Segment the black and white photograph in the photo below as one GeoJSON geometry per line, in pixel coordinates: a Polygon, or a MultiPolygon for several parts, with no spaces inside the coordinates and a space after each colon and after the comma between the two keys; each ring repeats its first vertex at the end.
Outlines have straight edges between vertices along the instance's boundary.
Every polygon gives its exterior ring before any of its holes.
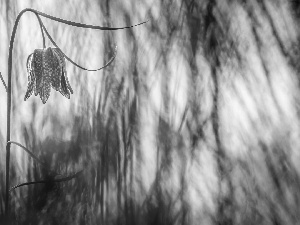
{"type": "Polygon", "coordinates": [[[300,0],[9,0],[0,0],[0,225],[300,225],[300,0]]]}

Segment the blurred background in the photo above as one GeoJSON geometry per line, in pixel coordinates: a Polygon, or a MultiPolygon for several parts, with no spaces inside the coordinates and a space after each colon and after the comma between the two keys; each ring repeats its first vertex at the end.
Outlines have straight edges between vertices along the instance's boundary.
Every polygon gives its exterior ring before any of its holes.
{"type": "MultiPolygon", "coordinates": [[[[46,162],[47,168],[42,168],[19,147],[12,145],[10,176],[12,186],[22,182],[47,179],[53,170],[61,174],[71,174],[84,168],[83,173],[75,179],[63,183],[31,185],[19,188],[10,193],[11,217],[15,224],[154,224],[216,224],[220,225],[247,224],[300,224],[300,153],[299,40],[300,1],[268,0],[164,0],[116,1],[100,0],[81,1],[77,0],[49,0],[45,1],[29,0],[8,1],[0,0],[0,71],[7,82],[7,64],[9,40],[16,17],[21,10],[30,7],[53,16],[82,23],[104,26],[119,27],[132,25],[150,19],[148,23],[131,29],[116,31],[99,31],[74,27],[43,18],[44,23],[52,37],[65,54],[79,64],[90,69],[98,68],[108,61],[117,45],[119,51],[114,62],[106,69],[96,72],[82,71],[67,61],[67,74],[74,93],[69,100],[53,89],[46,104],[33,95],[25,102],[24,98],[27,88],[26,59],[35,49],[42,48],[42,38],[38,22],[33,13],[25,13],[20,21],[14,45],[12,78],[13,94],[11,139],[24,145],[46,162]]],[[[0,215],[4,215],[5,180],[6,93],[1,83],[0,92],[0,156],[0,215]]],[[[50,41],[46,37],[46,47],[54,47],[50,41]]]]}

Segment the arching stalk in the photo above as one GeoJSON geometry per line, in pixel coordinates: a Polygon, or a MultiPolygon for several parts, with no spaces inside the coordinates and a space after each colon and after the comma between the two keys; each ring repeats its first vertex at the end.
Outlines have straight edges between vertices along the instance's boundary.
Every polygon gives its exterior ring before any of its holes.
{"type": "MultiPolygon", "coordinates": [[[[117,30],[131,28],[142,24],[147,22],[143,22],[135,25],[124,27],[117,28],[105,27],[90,25],[79,23],[74,22],[55,17],[49,15],[30,8],[26,8],[19,13],[14,24],[11,37],[9,46],[8,69],[8,81],[7,86],[5,83],[0,73],[0,77],[6,89],[7,93],[7,135],[6,139],[7,143],[6,148],[6,184],[5,207],[5,212],[8,217],[9,213],[9,187],[10,182],[9,178],[10,158],[10,146],[12,142],[10,141],[11,123],[11,104],[12,88],[11,84],[12,80],[12,57],[14,41],[18,25],[22,15],[27,11],[32,12],[36,15],[41,29],[43,40],[43,48],[45,48],[45,39],[43,29],[54,45],[54,42],[48,33],[41,20],[39,16],[40,16],[62,23],[69,25],[78,27],[85,28],[100,30],[113,30],[111,31],[117,30]]],[[[101,69],[105,67],[112,62],[115,56],[104,66],[99,69],[101,69]]],[[[83,69],[84,68],[77,65],[78,66],[83,69]]],[[[19,145],[21,147],[24,149],[23,147],[19,145]]]]}

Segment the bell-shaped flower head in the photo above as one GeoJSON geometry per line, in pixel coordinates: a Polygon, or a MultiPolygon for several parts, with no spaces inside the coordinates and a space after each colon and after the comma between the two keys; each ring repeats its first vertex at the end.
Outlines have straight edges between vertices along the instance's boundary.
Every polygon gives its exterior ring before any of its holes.
{"type": "Polygon", "coordinates": [[[64,96],[69,99],[70,97],[70,93],[73,94],[73,91],[69,83],[67,76],[65,60],[64,56],[61,51],[57,48],[50,48],[45,49],[36,49],[33,53],[29,55],[27,62],[28,84],[28,88],[24,99],[25,101],[31,96],[34,90],[35,96],[40,95],[41,100],[45,104],[48,99],[50,95],[51,87],[55,90],[60,92],[64,96]]]}

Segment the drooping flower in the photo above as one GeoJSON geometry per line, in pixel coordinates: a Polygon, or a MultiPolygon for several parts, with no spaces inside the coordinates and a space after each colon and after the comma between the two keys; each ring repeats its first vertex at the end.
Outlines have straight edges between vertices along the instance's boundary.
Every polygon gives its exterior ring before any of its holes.
{"type": "Polygon", "coordinates": [[[35,96],[39,95],[44,105],[48,99],[50,95],[51,87],[55,90],[60,92],[64,96],[69,99],[70,97],[70,93],[73,94],[73,91],[68,81],[64,56],[60,49],[56,48],[50,48],[45,49],[36,49],[33,53],[28,56],[27,62],[28,84],[28,88],[24,100],[26,101],[32,94],[34,91],[35,96]]]}

